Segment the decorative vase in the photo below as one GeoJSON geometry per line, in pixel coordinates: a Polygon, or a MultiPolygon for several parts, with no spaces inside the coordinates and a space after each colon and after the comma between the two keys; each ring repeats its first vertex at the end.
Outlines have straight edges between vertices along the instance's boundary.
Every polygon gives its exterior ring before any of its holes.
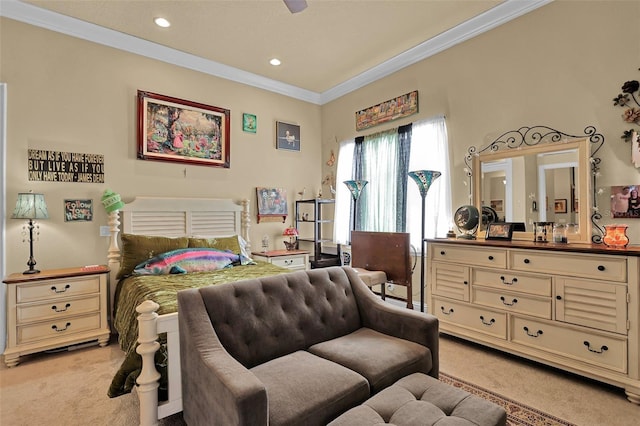
{"type": "Polygon", "coordinates": [[[629,243],[629,239],[626,233],[629,225],[605,225],[605,234],[603,240],[605,244],[610,247],[617,247],[622,248],[626,247],[629,243]]]}

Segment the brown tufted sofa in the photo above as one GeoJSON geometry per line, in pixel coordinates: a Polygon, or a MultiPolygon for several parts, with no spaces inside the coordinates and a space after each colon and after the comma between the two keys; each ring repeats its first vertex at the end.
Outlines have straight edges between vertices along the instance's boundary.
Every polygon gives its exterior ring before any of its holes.
{"type": "Polygon", "coordinates": [[[350,267],[331,267],[182,291],[178,295],[184,420],[190,425],[324,425],[399,379],[417,371],[438,378],[438,322],[434,316],[393,306],[377,299],[350,267]]]}

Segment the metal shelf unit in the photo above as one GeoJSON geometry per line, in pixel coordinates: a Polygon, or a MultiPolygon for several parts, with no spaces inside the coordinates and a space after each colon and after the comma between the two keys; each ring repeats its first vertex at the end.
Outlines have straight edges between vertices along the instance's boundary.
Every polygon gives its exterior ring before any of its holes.
{"type": "Polygon", "coordinates": [[[313,252],[310,263],[312,268],[317,268],[336,265],[340,265],[340,259],[338,254],[332,254],[323,252],[323,244],[333,242],[332,238],[327,238],[327,234],[323,228],[328,225],[333,225],[333,219],[327,219],[327,208],[333,208],[335,201],[334,199],[329,199],[315,198],[317,199],[300,200],[296,201],[295,216],[295,224],[300,235],[298,241],[312,244],[313,248],[313,252]],[[311,226],[313,230],[313,237],[309,235],[311,226]]]}

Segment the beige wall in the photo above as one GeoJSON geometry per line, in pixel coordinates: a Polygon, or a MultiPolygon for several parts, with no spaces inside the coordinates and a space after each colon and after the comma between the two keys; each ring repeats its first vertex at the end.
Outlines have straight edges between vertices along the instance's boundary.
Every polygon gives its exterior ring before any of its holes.
{"type": "MultiPolygon", "coordinates": [[[[323,106],[322,113],[323,150],[325,158],[331,149],[338,150],[334,138],[339,141],[440,114],[446,114],[451,152],[453,209],[469,202],[463,159],[469,145],[483,146],[505,131],[517,129],[522,126],[545,125],[568,132],[580,134],[587,125],[594,125],[606,138],[605,145],[598,154],[602,157],[601,175],[598,179],[598,187],[604,188],[604,194],[598,197],[598,204],[603,211],[609,208],[609,186],[640,183],[640,169],[633,168],[630,162],[630,144],[619,139],[623,130],[632,127],[621,120],[622,108],[614,107],[612,101],[625,81],[640,78],[640,25],[640,1],[556,1],[526,15],[405,69],[323,106]],[[413,90],[419,90],[419,114],[362,132],[355,132],[354,112],[413,90]]],[[[632,244],[640,244],[640,219],[627,221],[632,244]]]]}
{"type": "MultiPolygon", "coordinates": [[[[109,238],[99,237],[99,226],[106,225],[107,217],[99,198],[107,187],[120,193],[125,201],[131,201],[136,195],[249,198],[255,212],[256,185],[287,188],[290,204],[305,185],[308,197],[320,187],[320,106],[228,81],[6,19],[0,21],[1,54],[0,81],[8,83],[7,171],[7,218],[11,215],[17,193],[32,190],[45,194],[51,220],[40,222],[40,236],[34,250],[38,268],[53,268],[105,263],[109,238]],[[136,94],[138,89],[231,109],[231,168],[227,169],[138,160],[136,156],[136,94]],[[105,184],[41,182],[29,181],[27,173],[27,148],[35,148],[71,152],[105,154],[105,184]],[[301,125],[302,146],[300,152],[275,150],[275,120],[301,125]],[[86,223],[63,222],[63,202],[64,198],[89,198],[94,200],[94,221],[86,223]],[[258,115],[258,134],[243,133],[241,121],[243,112],[258,115]]],[[[29,245],[21,241],[22,221],[7,219],[7,273],[25,270],[29,245]]],[[[281,233],[286,225],[282,223],[257,223],[253,214],[251,232],[254,247],[259,249],[262,235],[271,236],[271,247],[283,248],[281,233]]]]}
{"type": "MultiPolygon", "coordinates": [[[[100,225],[106,224],[106,215],[98,200],[106,187],[120,193],[127,202],[137,195],[156,195],[249,198],[255,207],[255,186],[276,186],[288,189],[290,201],[303,186],[310,193],[316,192],[325,173],[336,170],[325,165],[331,150],[338,151],[337,141],[384,129],[385,125],[358,133],[354,130],[354,112],[412,90],[419,90],[420,114],[393,123],[391,127],[442,113],[446,114],[451,148],[453,207],[468,203],[463,157],[469,145],[481,146],[505,130],[542,124],[577,134],[591,124],[607,137],[599,154],[603,159],[599,187],[606,189],[597,202],[604,209],[608,208],[608,186],[639,182],[640,173],[630,165],[630,146],[618,138],[626,126],[612,101],[625,81],[639,78],[640,3],[632,1],[557,1],[321,107],[5,19],[0,20],[0,80],[8,84],[7,206],[12,207],[17,193],[29,189],[46,194],[51,220],[41,222],[41,232],[35,253],[39,268],[52,268],[105,262],[108,239],[98,236],[100,225]],[[136,124],[135,95],[140,89],[227,108],[232,112],[230,170],[136,160],[136,124]],[[106,184],[66,184],[27,181],[27,148],[105,154],[106,184]],[[302,125],[302,152],[277,151],[274,147],[274,124],[277,119],[302,125]],[[64,223],[61,204],[65,198],[93,198],[96,219],[89,223],[64,223]],[[242,112],[258,115],[258,134],[241,132],[242,112]]],[[[7,272],[25,270],[29,246],[22,242],[20,221],[6,219],[7,272]]],[[[273,246],[281,247],[283,223],[254,223],[251,232],[255,248],[264,234],[271,236],[273,246]]],[[[629,221],[631,242],[640,244],[640,221],[629,221]]]]}

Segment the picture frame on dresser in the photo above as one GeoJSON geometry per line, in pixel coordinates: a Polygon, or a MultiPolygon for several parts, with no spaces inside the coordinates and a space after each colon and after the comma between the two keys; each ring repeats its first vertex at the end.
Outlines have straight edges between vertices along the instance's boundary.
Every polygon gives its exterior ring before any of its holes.
{"type": "Polygon", "coordinates": [[[514,227],[512,223],[490,223],[487,227],[485,240],[497,240],[510,241],[512,238],[514,227]]]}

